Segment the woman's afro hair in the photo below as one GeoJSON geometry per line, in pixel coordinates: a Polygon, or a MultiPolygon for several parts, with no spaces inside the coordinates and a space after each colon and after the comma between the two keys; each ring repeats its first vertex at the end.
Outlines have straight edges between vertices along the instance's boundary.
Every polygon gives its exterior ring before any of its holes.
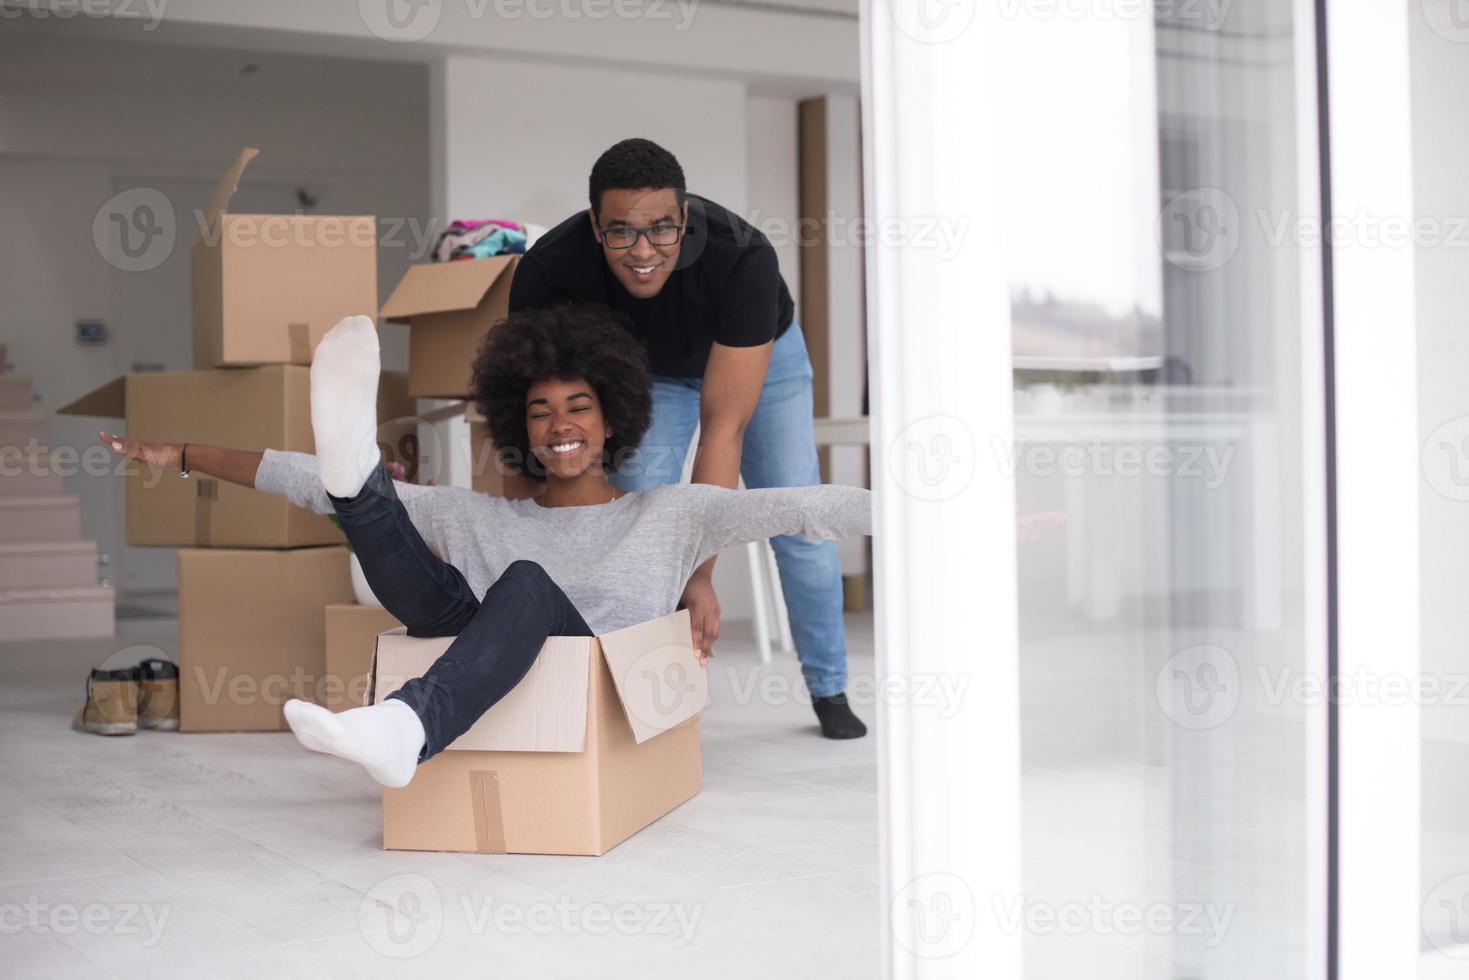
{"type": "Polygon", "coordinates": [[[550,378],[562,380],[585,379],[592,387],[613,433],[604,446],[604,471],[614,473],[619,463],[639,445],[651,422],[652,402],[648,360],[643,346],[631,335],[618,315],[602,304],[582,303],[519,311],[497,324],[482,340],[472,369],[472,397],[484,416],[498,456],[507,469],[518,470],[535,479],[545,480],[545,469],[530,451],[526,418],[526,396],[533,383],[550,378]]]}

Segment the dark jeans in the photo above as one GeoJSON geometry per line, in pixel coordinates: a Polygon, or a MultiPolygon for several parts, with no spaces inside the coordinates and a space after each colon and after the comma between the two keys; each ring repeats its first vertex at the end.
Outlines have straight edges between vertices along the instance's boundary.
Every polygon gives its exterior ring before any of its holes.
{"type": "Polygon", "coordinates": [[[480,599],[475,596],[461,572],[432,553],[412,523],[384,467],[379,466],[353,499],[330,497],[348,539],[378,600],[406,627],[408,635],[418,637],[456,636],[455,640],[422,677],[411,680],[389,697],[400,699],[414,709],[424,725],[426,741],[419,763],[443,750],[522,680],[548,636],[593,636],[593,632],[558,585],[534,561],[514,561],[480,599]]]}

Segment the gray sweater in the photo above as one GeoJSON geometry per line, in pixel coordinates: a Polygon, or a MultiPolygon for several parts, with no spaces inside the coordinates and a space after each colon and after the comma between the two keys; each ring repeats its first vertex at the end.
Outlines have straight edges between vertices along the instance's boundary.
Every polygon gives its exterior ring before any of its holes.
{"type": "MultiPolygon", "coordinates": [[[[690,574],[706,559],[727,547],[783,534],[802,534],[814,538],[838,538],[871,533],[870,490],[832,485],[738,491],[701,484],[670,485],[627,495],[602,505],[545,508],[533,500],[512,501],[468,489],[396,483],[396,491],[415,527],[432,550],[463,573],[476,595],[482,595],[513,560],[535,560],[558,583],[596,634],[602,634],[674,612],[690,574]]],[[[314,455],[266,450],[256,476],[256,489],[285,496],[294,503],[325,515],[335,512],[320,480],[314,455]]]]}

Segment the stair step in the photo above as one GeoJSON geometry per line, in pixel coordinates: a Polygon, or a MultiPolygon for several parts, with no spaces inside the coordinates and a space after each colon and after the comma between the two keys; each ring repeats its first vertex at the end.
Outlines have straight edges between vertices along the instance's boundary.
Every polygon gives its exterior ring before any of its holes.
{"type": "Polygon", "coordinates": [[[32,379],[30,375],[0,373],[0,410],[23,410],[32,408],[32,379]]]}
{"type": "Polygon", "coordinates": [[[45,433],[47,414],[44,410],[34,409],[0,410],[0,447],[11,447],[23,449],[35,446],[45,447],[46,441],[45,433]]]}
{"type": "Polygon", "coordinates": [[[115,596],[112,589],[92,586],[70,588],[7,590],[0,591],[0,641],[9,641],[111,636],[115,629],[115,596]]]}
{"type": "Polygon", "coordinates": [[[97,585],[97,546],[95,541],[62,541],[58,542],[29,542],[0,544],[0,591],[11,590],[93,587],[97,585]]]}
{"type": "Polygon", "coordinates": [[[0,449],[0,496],[39,496],[58,495],[64,493],[63,477],[57,468],[48,449],[39,448],[28,451],[12,447],[0,449]]]}
{"type": "Polygon", "coordinates": [[[78,496],[72,493],[46,496],[0,496],[0,543],[81,541],[80,505],[78,496]]]}

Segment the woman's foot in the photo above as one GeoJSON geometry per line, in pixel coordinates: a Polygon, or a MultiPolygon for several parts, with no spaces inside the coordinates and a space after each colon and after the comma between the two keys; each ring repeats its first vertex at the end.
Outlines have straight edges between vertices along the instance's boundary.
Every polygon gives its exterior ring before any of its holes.
{"type": "Polygon", "coordinates": [[[326,334],[315,351],[310,371],[310,406],[320,478],[329,495],[346,498],[355,497],[381,459],[376,441],[376,399],[380,370],[379,340],[372,320],[366,316],[350,316],[341,320],[326,334]]]}
{"type": "Polygon", "coordinates": [[[334,713],[322,707],[296,699],[288,700],[284,707],[285,718],[301,744],[311,750],[337,756],[361,764],[375,780],[384,786],[395,788],[406,786],[413,776],[425,739],[424,727],[416,712],[401,699],[389,698],[381,703],[334,713]]]}

